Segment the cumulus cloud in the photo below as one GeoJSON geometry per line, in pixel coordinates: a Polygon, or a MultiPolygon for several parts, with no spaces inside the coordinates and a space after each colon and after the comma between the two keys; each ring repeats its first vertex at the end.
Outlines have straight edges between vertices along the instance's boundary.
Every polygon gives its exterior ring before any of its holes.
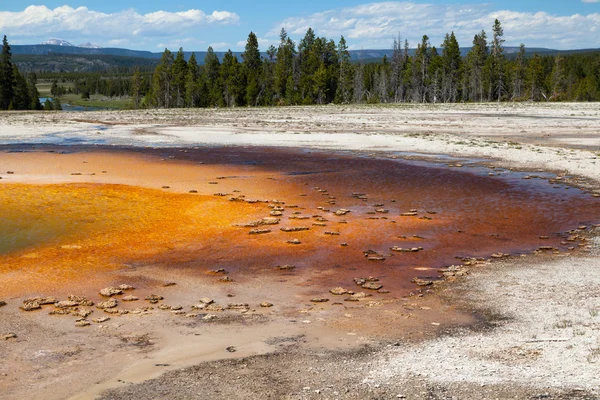
{"type": "Polygon", "coordinates": [[[112,40],[123,40],[134,37],[166,37],[181,34],[194,27],[212,24],[235,24],[239,22],[239,16],[233,12],[225,11],[213,11],[210,15],[201,10],[194,9],[178,12],[157,11],[152,13],[142,14],[130,9],[114,13],[105,13],[92,10],[86,7],[80,7],[74,8],[67,5],[51,9],[45,6],[30,6],[19,12],[0,11],[0,31],[10,36],[25,37],[70,37],[91,36],[102,37],[107,43],[112,40]]]}
{"type": "Polygon", "coordinates": [[[483,29],[490,35],[494,19],[498,18],[503,26],[507,45],[518,45],[522,42],[529,46],[541,46],[553,48],[571,48],[600,47],[600,14],[558,16],[543,12],[534,13],[505,10],[500,11],[492,9],[490,4],[426,4],[409,1],[400,2],[381,2],[364,4],[352,7],[328,10],[306,16],[290,17],[280,22],[268,33],[267,37],[276,37],[283,26],[290,35],[296,38],[302,37],[308,28],[312,27],[318,35],[336,39],[344,35],[353,49],[368,48],[389,48],[394,37],[399,34],[413,46],[420,42],[423,34],[429,35],[432,45],[439,46],[445,34],[454,31],[461,46],[470,46],[474,35],[483,29]]]}

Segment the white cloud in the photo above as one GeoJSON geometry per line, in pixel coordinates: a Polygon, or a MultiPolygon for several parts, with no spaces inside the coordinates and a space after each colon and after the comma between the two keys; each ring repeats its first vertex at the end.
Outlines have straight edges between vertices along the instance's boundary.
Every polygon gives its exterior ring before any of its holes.
{"type": "Polygon", "coordinates": [[[0,11],[0,31],[10,36],[25,37],[68,37],[91,36],[102,37],[107,43],[113,40],[124,40],[135,37],[166,37],[184,33],[188,30],[199,26],[211,24],[235,24],[239,22],[239,16],[233,12],[225,11],[214,11],[210,14],[194,9],[178,12],[158,11],[146,14],[140,14],[134,10],[130,9],[114,13],[104,13],[91,10],[86,7],[73,8],[67,5],[51,9],[45,6],[30,6],[19,12],[0,11]]]}
{"type": "Polygon", "coordinates": [[[582,0],[583,3],[600,3],[600,0],[582,0]]]}
{"type": "Polygon", "coordinates": [[[416,46],[424,34],[429,36],[432,45],[440,46],[445,34],[454,31],[461,46],[470,47],[474,35],[484,29],[490,37],[494,19],[498,18],[503,26],[506,45],[518,45],[522,42],[530,47],[569,48],[600,47],[600,14],[558,16],[543,12],[531,13],[506,10],[500,11],[493,11],[490,4],[483,3],[466,5],[454,4],[423,4],[410,1],[394,2],[390,1],[365,4],[346,8],[328,10],[306,16],[287,18],[276,25],[266,36],[277,37],[281,28],[285,28],[292,37],[301,38],[309,27],[313,28],[318,35],[337,40],[343,34],[349,42],[352,49],[389,48],[394,37],[400,34],[403,40],[408,39],[411,46],[416,46]]]}
{"type": "Polygon", "coordinates": [[[215,42],[217,43],[212,43],[208,46],[211,47],[212,47],[214,51],[226,51],[230,49],[230,44],[225,42],[215,42]]]}

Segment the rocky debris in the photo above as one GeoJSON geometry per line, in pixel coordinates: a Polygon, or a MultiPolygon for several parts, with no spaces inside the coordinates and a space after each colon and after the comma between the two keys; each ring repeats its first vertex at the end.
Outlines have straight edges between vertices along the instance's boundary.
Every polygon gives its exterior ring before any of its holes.
{"type": "Polygon", "coordinates": [[[327,235],[337,236],[340,235],[340,232],[334,231],[325,231],[324,234],[327,235]]]}
{"type": "Polygon", "coordinates": [[[84,320],[77,321],[75,324],[76,327],[83,327],[91,325],[91,322],[84,319],[84,320]]]}
{"type": "Polygon", "coordinates": [[[278,218],[270,217],[266,217],[259,221],[259,225],[276,225],[280,223],[280,219],[278,218]]]}
{"type": "Polygon", "coordinates": [[[53,310],[48,313],[50,315],[71,315],[74,310],[67,308],[63,308],[61,309],[57,309],[53,310]]]}
{"type": "Polygon", "coordinates": [[[433,281],[419,278],[417,276],[410,281],[412,282],[419,286],[428,286],[433,284],[433,281]]]}
{"type": "Polygon", "coordinates": [[[377,211],[376,212],[378,213],[385,214],[389,213],[389,210],[380,208],[375,210],[377,211]]]}
{"type": "Polygon", "coordinates": [[[122,299],[122,301],[135,301],[139,300],[139,298],[135,296],[131,295],[127,295],[129,296],[124,296],[122,299]]]}
{"type": "Polygon", "coordinates": [[[224,310],[223,307],[218,304],[214,303],[207,305],[204,309],[205,311],[212,312],[220,312],[224,310]]]}
{"type": "Polygon", "coordinates": [[[344,242],[340,243],[340,246],[343,247],[347,247],[348,245],[348,243],[347,242],[344,242]]]}
{"type": "Polygon", "coordinates": [[[249,231],[250,236],[251,235],[254,235],[270,233],[271,231],[271,229],[253,229],[249,231]]]}
{"type": "Polygon", "coordinates": [[[324,227],[328,225],[325,223],[317,222],[313,222],[312,225],[315,226],[324,227]]]}
{"type": "Polygon", "coordinates": [[[380,290],[383,286],[383,285],[377,282],[369,281],[368,281],[359,286],[365,289],[374,290],[380,290]]]}
{"type": "Polygon", "coordinates": [[[416,211],[412,211],[412,210],[408,212],[401,213],[400,216],[406,216],[404,217],[411,216],[417,216],[418,214],[418,212],[416,211]]]}
{"type": "Polygon", "coordinates": [[[441,269],[438,270],[445,278],[459,276],[465,276],[469,274],[469,271],[466,267],[458,265],[452,265],[445,268],[441,269]]]}
{"type": "Polygon", "coordinates": [[[335,215],[338,216],[342,216],[347,214],[351,212],[350,210],[344,209],[343,208],[334,212],[335,215]]]}
{"type": "Polygon", "coordinates": [[[185,315],[187,312],[183,310],[171,310],[170,312],[175,315],[185,315]]]}
{"type": "Polygon", "coordinates": [[[104,312],[110,314],[115,314],[124,315],[129,313],[129,310],[113,308],[108,308],[110,309],[104,309],[104,312]]]}
{"type": "Polygon", "coordinates": [[[0,307],[6,306],[8,304],[4,301],[0,301],[0,307]]]}
{"type": "Polygon", "coordinates": [[[146,307],[139,307],[131,311],[132,314],[141,314],[148,313],[155,308],[148,306],[146,307]]]}
{"type": "Polygon", "coordinates": [[[552,246],[541,246],[537,249],[540,251],[545,251],[558,250],[556,249],[552,246]]]}
{"type": "Polygon", "coordinates": [[[269,214],[274,217],[282,216],[283,214],[283,212],[281,211],[270,211],[270,213],[269,214]]]}
{"type": "Polygon", "coordinates": [[[177,306],[172,306],[171,309],[172,310],[178,311],[183,309],[184,308],[180,305],[175,305],[177,306]]]}
{"type": "Polygon", "coordinates": [[[152,304],[156,304],[160,301],[164,299],[162,296],[151,294],[144,299],[148,301],[152,304]]]}
{"type": "Polygon", "coordinates": [[[237,351],[235,347],[233,346],[228,346],[226,349],[226,351],[231,352],[235,352],[237,351]]]}
{"type": "Polygon", "coordinates": [[[311,229],[308,227],[283,227],[279,229],[284,232],[294,232],[305,231],[311,229]]]}
{"type": "Polygon", "coordinates": [[[311,302],[316,303],[322,303],[327,302],[330,300],[327,298],[314,298],[310,300],[311,302]]]}
{"type": "Polygon", "coordinates": [[[214,303],[214,300],[210,298],[206,297],[199,299],[199,302],[205,304],[205,305],[209,305],[214,303]]]}
{"type": "Polygon", "coordinates": [[[202,310],[206,308],[207,306],[207,304],[203,303],[199,303],[191,306],[192,309],[195,310],[202,310]]]}
{"type": "Polygon", "coordinates": [[[171,308],[171,306],[163,303],[158,306],[158,309],[163,310],[170,310],[171,308]]]}
{"type": "Polygon", "coordinates": [[[104,296],[105,297],[110,297],[123,294],[123,290],[113,287],[107,287],[100,290],[100,295],[104,296]]]}
{"type": "Polygon", "coordinates": [[[79,302],[68,300],[64,300],[56,303],[55,302],[55,307],[58,308],[68,308],[75,307],[79,306],[79,302]]]}
{"type": "Polygon", "coordinates": [[[83,318],[87,318],[89,315],[93,313],[93,310],[85,309],[78,309],[80,310],[73,311],[72,314],[79,317],[83,318]]]}
{"type": "Polygon", "coordinates": [[[94,302],[87,299],[85,296],[70,295],[67,297],[69,301],[73,301],[78,303],[79,306],[84,306],[89,307],[94,306],[94,302]]]}
{"type": "Polygon", "coordinates": [[[341,287],[335,287],[337,288],[330,289],[330,291],[329,292],[334,295],[344,295],[349,293],[349,291],[341,287]]]}
{"type": "Polygon", "coordinates": [[[369,261],[385,261],[386,259],[386,258],[380,255],[375,255],[377,256],[368,256],[367,259],[369,261]]]}
{"type": "Polygon", "coordinates": [[[185,314],[185,317],[188,318],[195,318],[199,315],[198,314],[192,313],[189,313],[185,314]]]}
{"type": "Polygon", "coordinates": [[[260,307],[267,308],[272,307],[273,305],[273,303],[267,302],[265,301],[260,303],[260,307]]]}
{"type": "Polygon", "coordinates": [[[423,247],[419,246],[420,247],[407,248],[403,248],[396,246],[394,246],[389,249],[396,252],[415,252],[422,251],[423,249],[423,247]]]}
{"type": "Polygon", "coordinates": [[[10,333],[2,335],[3,340],[16,339],[17,337],[18,336],[14,333],[10,333]]]}
{"type": "Polygon", "coordinates": [[[216,315],[208,314],[201,318],[204,320],[212,320],[217,318],[217,316],[216,315]]]}
{"type": "Polygon", "coordinates": [[[510,254],[499,252],[500,253],[495,253],[491,255],[491,258],[499,259],[501,258],[505,258],[510,256],[510,254]]]}
{"type": "Polygon", "coordinates": [[[59,301],[57,299],[53,297],[35,297],[33,298],[28,298],[24,300],[23,301],[24,305],[26,303],[31,303],[36,302],[40,305],[46,305],[53,304],[59,301]]]}
{"type": "Polygon", "coordinates": [[[36,310],[41,309],[41,306],[39,302],[34,300],[35,301],[30,301],[28,302],[26,301],[25,300],[23,305],[19,307],[21,310],[26,311],[32,311],[36,310]]]}
{"type": "Polygon", "coordinates": [[[192,189],[191,191],[190,189],[188,193],[192,194],[196,194],[199,192],[196,190],[192,189]]]}
{"type": "Polygon", "coordinates": [[[291,220],[293,219],[300,220],[306,220],[311,218],[308,216],[294,215],[289,217],[287,218],[291,220]]]}
{"type": "Polygon", "coordinates": [[[98,309],[102,309],[104,310],[111,309],[117,307],[118,302],[116,301],[118,300],[112,298],[108,300],[103,302],[98,303],[96,306],[98,309]]]}
{"type": "Polygon", "coordinates": [[[247,310],[250,308],[248,304],[246,303],[229,303],[226,308],[229,310],[247,310]]]}
{"type": "Polygon", "coordinates": [[[286,265],[277,266],[276,268],[280,270],[292,270],[296,268],[294,265],[284,264],[286,265]]]}
{"type": "Polygon", "coordinates": [[[167,283],[163,284],[163,287],[168,287],[177,285],[176,282],[165,282],[167,283]]]}
{"type": "Polygon", "coordinates": [[[296,245],[301,244],[301,241],[297,239],[294,239],[292,240],[285,241],[287,242],[285,243],[292,244],[296,245]]]}
{"type": "Polygon", "coordinates": [[[233,282],[234,280],[228,276],[226,276],[221,278],[220,277],[219,282],[230,283],[228,282],[233,282]]]}
{"type": "Polygon", "coordinates": [[[228,274],[228,271],[224,270],[226,269],[220,268],[219,269],[211,270],[210,272],[214,274],[228,274]]]}
{"type": "Polygon", "coordinates": [[[126,284],[122,284],[118,286],[118,289],[125,291],[129,290],[133,290],[134,288],[133,286],[126,284]]]}
{"type": "Polygon", "coordinates": [[[359,293],[354,293],[349,296],[349,297],[344,300],[346,301],[359,301],[362,299],[372,296],[371,294],[367,294],[363,292],[357,292],[359,293]]]}
{"type": "Polygon", "coordinates": [[[95,323],[103,323],[111,319],[109,318],[111,317],[98,317],[100,318],[95,318],[91,320],[95,323]]]}

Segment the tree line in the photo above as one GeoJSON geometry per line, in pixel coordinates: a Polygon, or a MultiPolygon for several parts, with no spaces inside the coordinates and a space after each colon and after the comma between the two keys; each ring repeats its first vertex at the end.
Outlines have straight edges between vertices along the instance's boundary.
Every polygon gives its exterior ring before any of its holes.
{"type": "Polygon", "coordinates": [[[271,46],[262,57],[256,35],[251,31],[240,60],[230,51],[220,60],[209,46],[203,66],[199,66],[194,55],[186,62],[182,48],[175,54],[166,49],[153,74],[149,85],[143,85],[139,74],[133,74],[131,89],[135,107],[217,107],[254,106],[365,103],[389,103],[408,102],[427,103],[513,101],[600,101],[600,53],[526,57],[525,45],[521,45],[517,55],[507,56],[504,52],[503,28],[497,19],[493,26],[490,40],[484,30],[474,36],[470,52],[463,58],[454,32],[446,34],[439,50],[431,44],[427,35],[423,36],[414,53],[409,51],[409,43],[398,38],[394,39],[392,56],[377,63],[352,63],[346,42],[342,35],[338,43],[316,35],[310,27],[297,46],[282,28],[278,47],[271,46]]]}
{"type": "Polygon", "coordinates": [[[12,58],[11,49],[6,36],[4,36],[2,44],[2,51],[0,57],[0,110],[40,110],[43,108],[39,100],[39,94],[36,87],[37,79],[36,74],[32,73],[25,75],[21,74],[17,67],[12,62],[12,58]]]}

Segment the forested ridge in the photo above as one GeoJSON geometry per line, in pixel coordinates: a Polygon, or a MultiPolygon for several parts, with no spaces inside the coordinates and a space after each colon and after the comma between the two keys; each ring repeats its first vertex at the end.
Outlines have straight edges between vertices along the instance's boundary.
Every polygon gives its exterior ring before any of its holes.
{"type": "Polygon", "coordinates": [[[425,34],[414,52],[410,50],[408,41],[395,38],[390,58],[386,56],[379,62],[352,62],[344,36],[337,41],[318,36],[309,28],[303,38],[296,44],[282,28],[278,47],[271,46],[261,54],[256,35],[251,32],[240,58],[229,50],[221,59],[209,46],[201,66],[194,53],[187,59],[182,48],[175,54],[166,48],[153,72],[147,65],[134,68],[123,67],[101,72],[81,74],[75,73],[43,74],[44,79],[53,79],[52,96],[59,97],[66,92],[80,94],[84,98],[97,94],[113,97],[131,97],[131,108],[218,107],[365,103],[398,103],[402,102],[425,103],[510,101],[600,101],[600,52],[576,52],[565,55],[530,55],[523,44],[517,54],[506,55],[504,51],[503,27],[496,19],[489,38],[484,30],[474,36],[470,50],[463,56],[454,32],[447,34],[438,50],[425,34]]]}

